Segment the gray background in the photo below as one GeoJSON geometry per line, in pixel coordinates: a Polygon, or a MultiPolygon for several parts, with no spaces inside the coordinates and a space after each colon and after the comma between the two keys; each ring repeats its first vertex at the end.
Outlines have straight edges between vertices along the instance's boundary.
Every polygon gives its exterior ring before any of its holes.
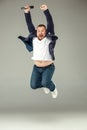
{"type": "Polygon", "coordinates": [[[0,0],[0,110],[5,109],[19,109],[40,108],[38,109],[44,108],[65,109],[83,109],[81,110],[87,109],[87,1],[85,0],[0,0]],[[23,11],[19,8],[27,3],[31,5],[32,3],[35,7],[32,11],[31,9],[32,17],[33,21],[36,27],[40,23],[46,23],[43,13],[39,8],[40,5],[45,3],[47,4],[52,15],[54,20],[55,27],[55,31],[59,38],[56,45],[55,52],[56,58],[55,63],[56,69],[53,78],[59,91],[59,95],[57,99],[52,99],[50,93],[49,95],[45,95],[42,89],[32,90],[29,85],[33,63],[34,62],[30,59],[33,53],[29,54],[24,45],[17,37],[20,35],[27,36],[28,32],[24,17],[23,11]]]}

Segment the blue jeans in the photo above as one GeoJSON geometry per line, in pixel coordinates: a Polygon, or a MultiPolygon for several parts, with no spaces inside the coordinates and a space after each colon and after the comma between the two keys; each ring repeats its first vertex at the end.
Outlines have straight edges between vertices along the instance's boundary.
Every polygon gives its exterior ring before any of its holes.
{"type": "Polygon", "coordinates": [[[35,64],[33,67],[33,71],[32,72],[30,84],[32,89],[43,88],[41,87],[46,87],[50,89],[50,91],[54,91],[55,87],[55,84],[51,81],[53,80],[51,80],[54,73],[55,67],[55,66],[53,63],[45,67],[37,67],[35,64]]]}

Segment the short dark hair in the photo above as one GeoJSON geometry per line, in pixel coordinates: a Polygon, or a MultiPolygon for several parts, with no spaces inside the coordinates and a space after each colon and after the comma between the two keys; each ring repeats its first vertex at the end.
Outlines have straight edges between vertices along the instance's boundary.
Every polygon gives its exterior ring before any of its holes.
{"type": "Polygon", "coordinates": [[[38,28],[39,27],[44,27],[46,30],[46,26],[44,24],[40,24],[36,27],[38,28]]]}

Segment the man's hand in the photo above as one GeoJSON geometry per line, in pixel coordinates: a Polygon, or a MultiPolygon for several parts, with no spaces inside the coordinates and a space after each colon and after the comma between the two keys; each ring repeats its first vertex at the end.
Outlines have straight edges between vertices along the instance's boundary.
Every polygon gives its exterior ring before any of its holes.
{"type": "Polygon", "coordinates": [[[44,4],[40,6],[40,9],[44,11],[48,9],[47,5],[44,4]]]}
{"type": "Polygon", "coordinates": [[[24,9],[25,7],[24,12],[27,13],[31,10],[30,9],[29,5],[25,5],[24,7],[24,9]]]}

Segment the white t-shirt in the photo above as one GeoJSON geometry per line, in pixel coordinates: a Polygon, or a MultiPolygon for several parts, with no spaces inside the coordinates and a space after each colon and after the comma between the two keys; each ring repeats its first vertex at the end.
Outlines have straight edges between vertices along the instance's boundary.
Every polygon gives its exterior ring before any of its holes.
{"type": "Polygon", "coordinates": [[[49,61],[52,60],[51,56],[49,52],[49,43],[52,41],[50,40],[49,39],[45,37],[44,39],[40,40],[36,37],[33,39],[33,55],[32,59],[35,60],[49,61]]]}

